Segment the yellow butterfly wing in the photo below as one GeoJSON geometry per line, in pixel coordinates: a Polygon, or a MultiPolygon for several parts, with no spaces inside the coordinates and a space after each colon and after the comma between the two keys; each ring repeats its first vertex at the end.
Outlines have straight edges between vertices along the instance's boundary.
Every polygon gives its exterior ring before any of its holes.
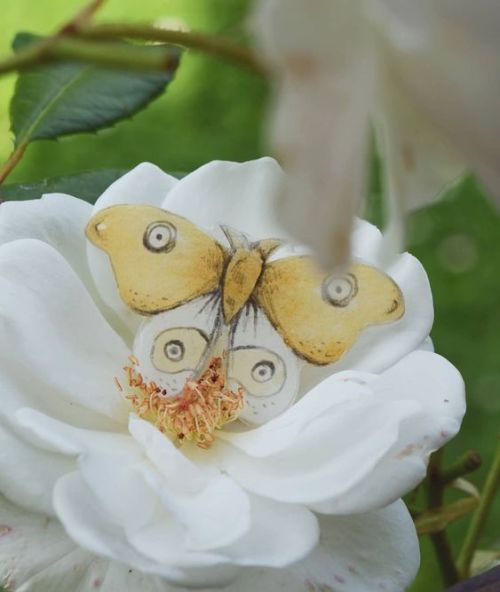
{"type": "Polygon", "coordinates": [[[110,259],[121,298],[131,308],[143,314],[152,314],[172,309],[197,297],[205,295],[218,289],[224,267],[225,255],[224,249],[211,237],[184,218],[161,209],[144,205],[118,205],[101,210],[90,221],[86,229],[87,236],[93,244],[107,253],[110,259]]]}
{"type": "Polygon", "coordinates": [[[354,344],[362,330],[371,325],[386,323],[399,319],[404,314],[404,301],[402,293],[394,281],[385,274],[373,267],[356,262],[344,276],[324,276],[308,257],[289,257],[266,264],[254,294],[258,305],[262,308],[287,345],[308,362],[318,365],[325,365],[335,362],[354,344]]]}

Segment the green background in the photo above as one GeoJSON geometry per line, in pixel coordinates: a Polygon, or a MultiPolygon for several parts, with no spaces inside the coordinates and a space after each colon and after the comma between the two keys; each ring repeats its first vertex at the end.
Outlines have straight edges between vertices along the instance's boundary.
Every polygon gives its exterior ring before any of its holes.
{"type": "MultiPolygon", "coordinates": [[[[467,385],[468,411],[461,433],[445,450],[448,463],[469,448],[477,449],[485,461],[483,467],[470,478],[480,487],[492,456],[500,422],[500,316],[498,312],[500,293],[500,220],[475,182],[469,178],[439,204],[413,215],[410,224],[409,249],[422,261],[428,272],[434,292],[436,316],[432,335],[437,351],[452,361],[462,372],[467,385]]],[[[147,159],[168,171],[189,171],[212,159],[247,160],[266,153],[261,133],[265,119],[267,88],[257,77],[211,58],[191,54],[185,56],[175,80],[165,95],[132,119],[100,133],[65,138],[58,141],[39,141],[30,146],[23,161],[9,178],[9,182],[23,182],[99,168],[129,168],[147,159]]],[[[161,21],[229,36],[237,40],[244,39],[248,2],[241,0],[109,0],[99,14],[98,20],[143,21],[161,21]]],[[[0,55],[8,54],[13,35],[21,30],[48,34],[70,17],[82,3],[75,0],[3,0],[0,28],[0,55]]],[[[13,90],[14,76],[0,78],[0,162],[7,158],[12,146],[8,120],[8,103],[13,90]]],[[[423,566],[412,590],[430,592],[443,590],[428,540],[422,540],[423,566]]],[[[500,548],[500,506],[498,499],[481,543],[482,548],[500,548]]],[[[468,522],[466,517],[449,528],[453,546],[458,549],[468,522]]]]}

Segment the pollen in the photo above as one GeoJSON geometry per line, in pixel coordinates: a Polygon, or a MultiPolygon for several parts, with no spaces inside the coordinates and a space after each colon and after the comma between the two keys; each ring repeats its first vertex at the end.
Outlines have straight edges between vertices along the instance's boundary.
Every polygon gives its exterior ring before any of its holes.
{"type": "Polygon", "coordinates": [[[181,393],[175,396],[171,396],[154,382],[145,380],[138,368],[138,359],[129,357],[130,365],[124,366],[129,388],[122,387],[127,392],[126,397],[131,403],[138,416],[151,422],[161,431],[171,437],[179,444],[189,441],[204,449],[208,449],[215,441],[215,432],[236,419],[244,404],[244,391],[241,387],[235,391],[226,387],[225,375],[222,369],[222,360],[219,356],[213,358],[207,368],[197,380],[190,380],[186,382],[181,393]]]}

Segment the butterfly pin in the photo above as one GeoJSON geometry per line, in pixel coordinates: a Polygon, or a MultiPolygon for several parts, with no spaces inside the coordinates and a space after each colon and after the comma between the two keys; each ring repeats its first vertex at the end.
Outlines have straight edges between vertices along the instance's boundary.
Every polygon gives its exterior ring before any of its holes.
{"type": "Polygon", "coordinates": [[[396,321],[404,314],[404,300],[400,289],[390,277],[371,266],[356,261],[342,276],[323,274],[308,256],[290,255],[280,240],[270,239],[253,242],[241,233],[222,227],[227,241],[226,246],[185,218],[155,207],[143,205],[117,205],[100,211],[89,222],[86,231],[88,239],[109,256],[120,296],[126,305],[138,313],[149,317],[137,334],[133,351],[140,361],[142,370],[174,396],[181,391],[186,381],[202,371],[212,356],[225,351],[228,379],[245,389],[245,405],[239,419],[256,426],[278,415],[292,403],[297,394],[301,364],[305,362],[320,366],[335,362],[352,347],[365,327],[396,321]]]}

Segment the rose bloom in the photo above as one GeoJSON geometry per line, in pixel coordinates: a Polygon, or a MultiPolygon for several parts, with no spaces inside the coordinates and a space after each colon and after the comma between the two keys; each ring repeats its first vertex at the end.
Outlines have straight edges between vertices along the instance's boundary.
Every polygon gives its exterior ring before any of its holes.
{"type": "MultiPolygon", "coordinates": [[[[118,204],[148,204],[185,217],[207,233],[218,233],[221,222],[257,240],[287,235],[272,216],[272,198],[284,175],[274,160],[266,158],[246,163],[211,162],[178,181],[150,164],[141,164],[111,185],[93,206],[69,195],[52,194],[35,201],[3,203],[0,208],[1,451],[0,456],[0,571],[3,584],[11,591],[174,591],[186,588],[223,588],[233,592],[326,590],[402,592],[415,576],[420,561],[414,524],[400,497],[424,479],[429,454],[456,435],[465,409],[462,377],[450,363],[432,351],[429,334],[434,316],[428,279],[420,263],[406,252],[382,270],[400,287],[406,311],[398,321],[366,328],[351,349],[335,363],[320,368],[302,361],[297,401],[258,426],[230,424],[215,432],[215,441],[206,450],[186,441],[181,447],[149,421],[139,416],[127,395],[123,367],[135,349],[134,334],[141,335],[142,317],[128,308],[120,297],[108,256],[86,240],[84,231],[90,219],[103,209],[118,204]]],[[[381,235],[373,225],[357,220],[351,242],[355,259],[378,268],[381,235]]]]}
{"type": "Polygon", "coordinates": [[[389,208],[387,235],[390,245],[402,245],[404,213],[435,200],[468,169],[475,173],[496,201],[500,205],[500,63],[500,3],[494,0],[304,0],[258,0],[253,27],[265,63],[274,75],[276,94],[269,124],[270,143],[283,160],[288,176],[286,199],[294,206],[282,211],[283,223],[297,239],[314,247],[325,266],[346,262],[349,255],[349,229],[365,195],[369,166],[369,149],[373,131],[384,163],[382,171],[389,208]]]}

